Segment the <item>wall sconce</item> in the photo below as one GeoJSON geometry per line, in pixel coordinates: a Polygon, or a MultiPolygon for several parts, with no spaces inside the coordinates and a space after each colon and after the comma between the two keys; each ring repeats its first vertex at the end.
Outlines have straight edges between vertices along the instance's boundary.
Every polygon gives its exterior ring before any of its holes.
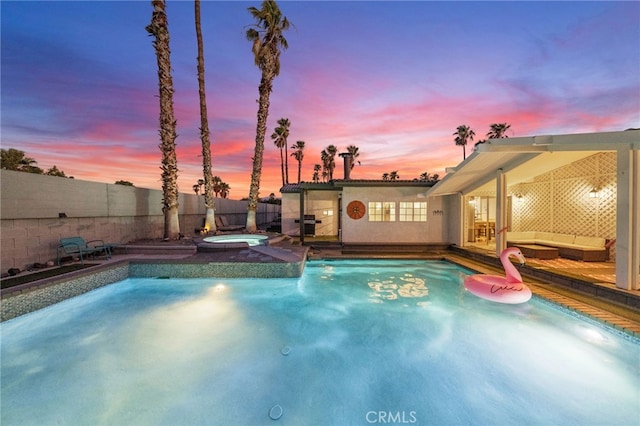
{"type": "Polygon", "coordinates": [[[599,192],[595,189],[597,188],[593,188],[589,193],[589,198],[599,198],[599,192]]]}

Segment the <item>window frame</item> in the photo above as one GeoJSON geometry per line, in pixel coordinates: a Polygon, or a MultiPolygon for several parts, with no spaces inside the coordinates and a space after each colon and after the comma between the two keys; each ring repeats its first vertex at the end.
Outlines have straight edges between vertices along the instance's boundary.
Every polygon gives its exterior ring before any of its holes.
{"type": "Polygon", "coordinates": [[[396,201],[368,201],[367,210],[367,216],[369,222],[397,222],[397,216],[396,201]]]}
{"type": "Polygon", "coordinates": [[[398,208],[398,220],[401,222],[428,222],[428,203],[425,201],[400,201],[398,208]]]}

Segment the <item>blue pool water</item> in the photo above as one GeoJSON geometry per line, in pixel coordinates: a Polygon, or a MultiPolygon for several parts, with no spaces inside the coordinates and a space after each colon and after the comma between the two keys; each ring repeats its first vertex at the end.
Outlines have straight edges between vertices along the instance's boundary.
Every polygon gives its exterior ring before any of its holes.
{"type": "Polygon", "coordinates": [[[1,325],[1,425],[326,425],[409,424],[458,425],[462,424],[505,425],[637,425],[640,417],[640,343],[535,299],[524,305],[502,305],[477,298],[463,289],[462,280],[468,271],[446,262],[395,261],[309,261],[301,279],[128,279],[7,322],[1,325]]]}

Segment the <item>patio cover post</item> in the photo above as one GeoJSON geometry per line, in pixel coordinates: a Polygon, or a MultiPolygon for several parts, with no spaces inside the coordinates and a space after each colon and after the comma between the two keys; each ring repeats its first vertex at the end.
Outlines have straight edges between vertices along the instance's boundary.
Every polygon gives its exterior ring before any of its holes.
{"type": "Polygon", "coordinates": [[[457,228],[454,228],[455,232],[454,237],[455,238],[453,242],[460,247],[464,247],[466,240],[465,214],[466,208],[464,196],[461,192],[454,193],[455,200],[452,204],[455,208],[454,210],[457,214],[451,217],[457,217],[457,228]]]}
{"type": "Polygon", "coordinates": [[[507,179],[505,174],[502,169],[498,169],[496,180],[496,222],[495,226],[496,234],[495,236],[496,240],[496,254],[498,257],[507,246],[506,230],[505,227],[507,224],[507,205],[506,201],[507,189],[507,179]]]}
{"type": "Polygon", "coordinates": [[[307,192],[307,189],[301,189],[300,193],[299,206],[299,229],[300,241],[301,245],[304,245],[305,231],[304,215],[305,207],[304,199],[307,192]]]}
{"type": "Polygon", "coordinates": [[[616,220],[616,287],[628,290],[640,290],[640,284],[640,169],[640,151],[631,149],[618,149],[617,154],[617,197],[616,220]]]}

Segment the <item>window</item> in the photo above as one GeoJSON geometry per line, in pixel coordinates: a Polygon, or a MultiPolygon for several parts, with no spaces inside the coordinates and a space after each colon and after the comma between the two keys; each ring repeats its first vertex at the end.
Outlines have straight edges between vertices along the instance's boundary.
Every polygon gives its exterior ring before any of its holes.
{"type": "Polygon", "coordinates": [[[403,221],[408,222],[412,221],[415,222],[427,222],[427,202],[399,202],[399,221],[403,221]]]}
{"type": "Polygon", "coordinates": [[[368,202],[368,213],[369,221],[381,221],[388,222],[396,220],[396,211],[395,202],[368,202]]]}

